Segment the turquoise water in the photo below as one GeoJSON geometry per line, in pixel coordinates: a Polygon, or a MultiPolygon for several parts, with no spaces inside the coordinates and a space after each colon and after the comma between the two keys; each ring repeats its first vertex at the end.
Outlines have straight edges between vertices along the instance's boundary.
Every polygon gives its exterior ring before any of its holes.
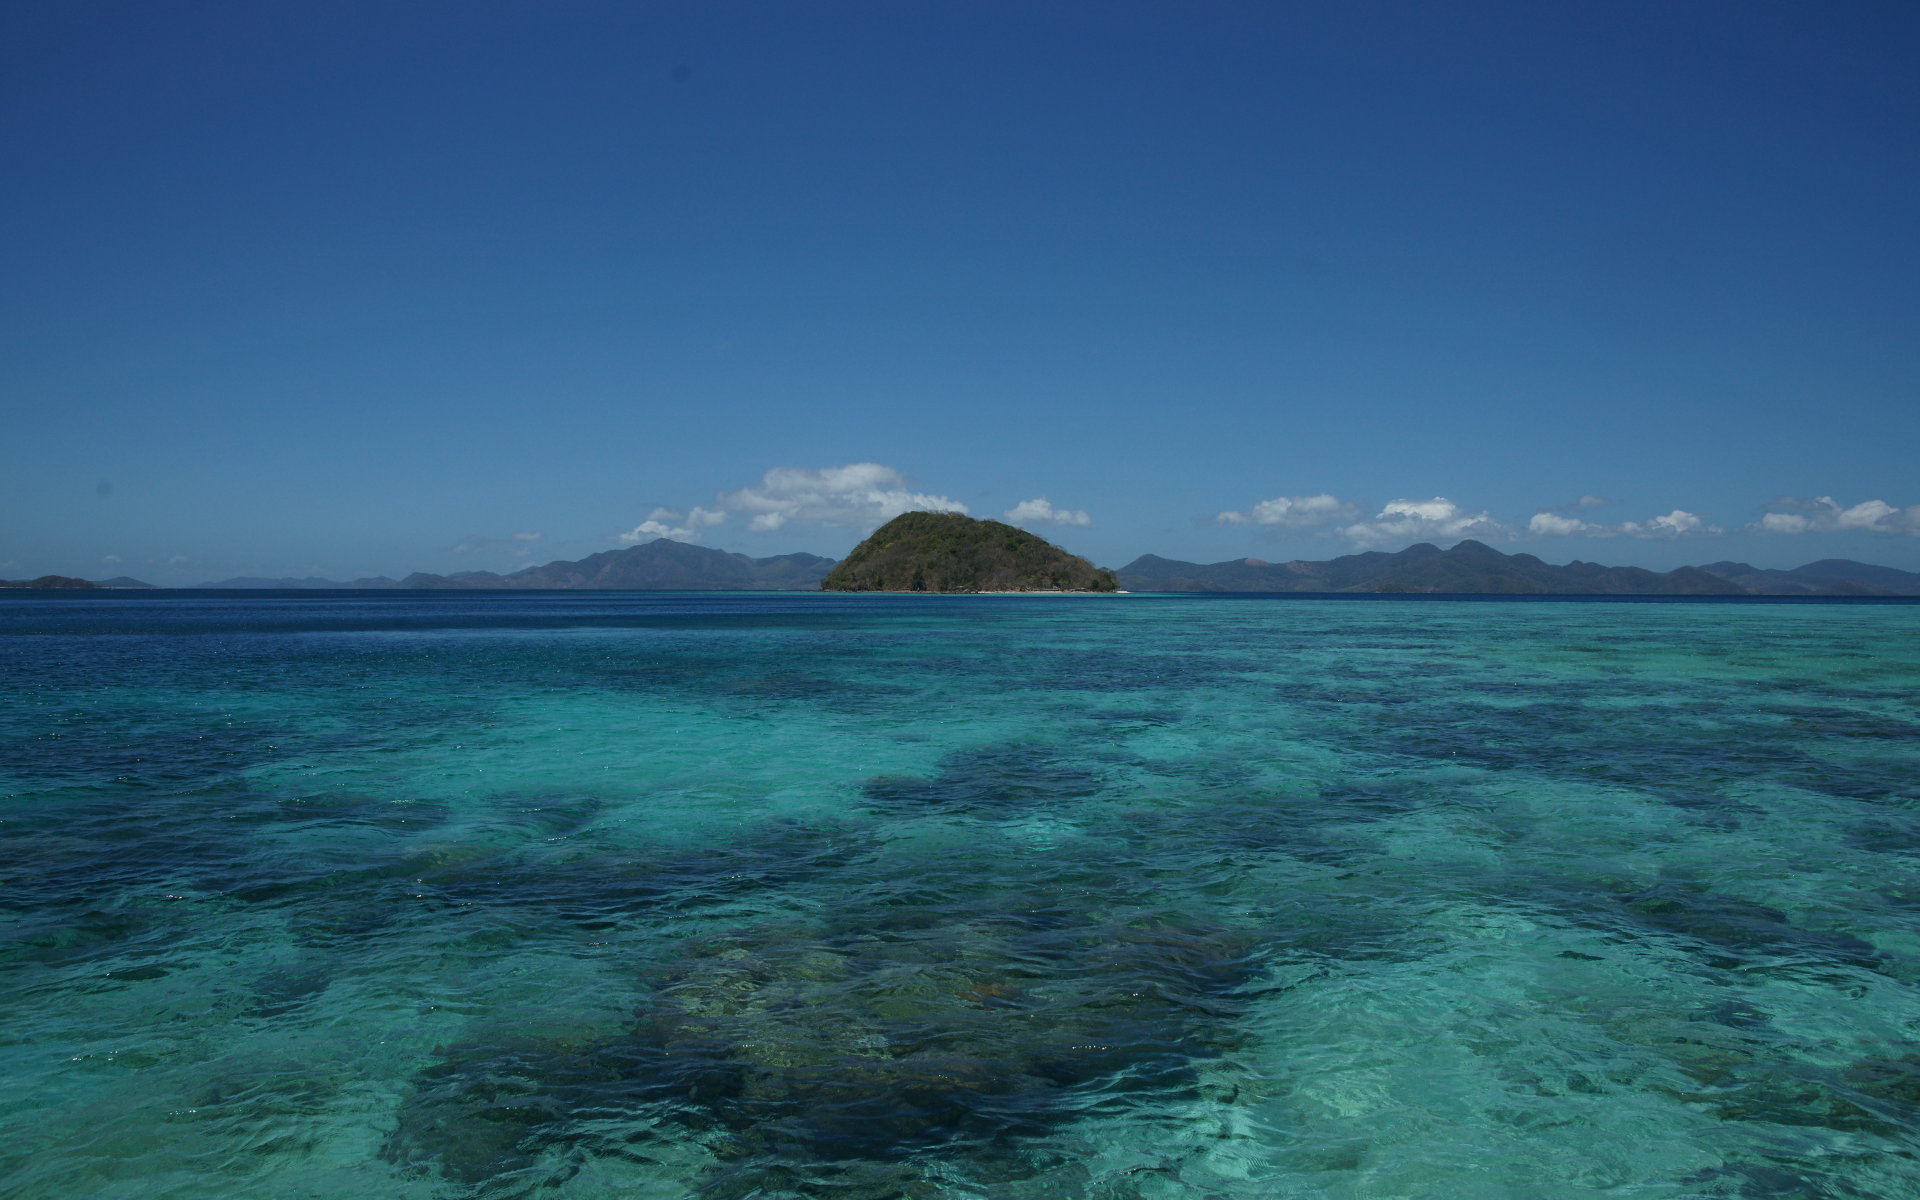
{"type": "Polygon", "coordinates": [[[1920,1186],[1920,606],[1095,597],[664,596],[571,594],[0,598],[0,1195],[15,1197],[1092,1198],[1902,1197],[1920,1186]]]}

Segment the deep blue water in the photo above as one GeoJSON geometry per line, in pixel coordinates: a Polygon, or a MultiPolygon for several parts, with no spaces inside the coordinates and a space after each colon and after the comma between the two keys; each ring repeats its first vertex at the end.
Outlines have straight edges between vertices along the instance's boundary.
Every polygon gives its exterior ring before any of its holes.
{"type": "Polygon", "coordinates": [[[0,1194],[9,1197],[543,1197],[1440,1198],[1920,1197],[1920,608],[1915,605],[1204,597],[946,597],[391,593],[0,596],[0,1194]]]}

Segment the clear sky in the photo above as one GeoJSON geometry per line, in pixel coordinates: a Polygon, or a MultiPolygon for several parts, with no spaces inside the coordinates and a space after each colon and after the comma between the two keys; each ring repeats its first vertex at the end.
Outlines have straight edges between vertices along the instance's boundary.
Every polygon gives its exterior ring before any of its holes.
{"type": "Polygon", "coordinates": [[[912,505],[1015,518],[1106,566],[1149,552],[1198,561],[1305,558],[1474,536],[1508,551],[1659,567],[1732,558],[1775,567],[1840,556],[1920,568],[1920,3],[1890,2],[1244,3],[838,2],[521,3],[9,0],[0,14],[0,576],[123,574],[176,585],[243,574],[332,576],[512,568],[669,535],[758,556],[797,550],[840,556],[883,517],[912,505]]]}

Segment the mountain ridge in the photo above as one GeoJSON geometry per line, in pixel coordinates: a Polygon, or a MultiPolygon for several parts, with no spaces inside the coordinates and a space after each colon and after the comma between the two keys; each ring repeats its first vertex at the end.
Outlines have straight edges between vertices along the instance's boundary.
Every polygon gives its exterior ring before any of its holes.
{"type": "MultiPolygon", "coordinates": [[[[1763,569],[1728,560],[1660,572],[1574,560],[1557,566],[1528,553],[1508,554],[1469,538],[1444,551],[1431,543],[1418,543],[1396,552],[1367,551],[1326,559],[1274,563],[1249,556],[1205,565],[1145,553],[1115,572],[1119,586],[1134,591],[1201,592],[1393,592],[1475,594],[1871,596],[1920,596],[1920,573],[1842,559],[1823,559],[1790,569],[1763,569]]],[[[837,561],[804,552],[759,558],[662,538],[645,544],[525,568],[506,574],[474,570],[443,575],[417,572],[397,580],[382,575],[342,583],[316,577],[277,579],[242,577],[199,586],[212,589],[409,590],[546,589],[623,590],[817,590],[837,561]]],[[[123,577],[104,586],[138,586],[123,577]]]]}
{"type": "Polygon", "coordinates": [[[1613,567],[1576,560],[1559,567],[1526,553],[1509,555],[1469,538],[1444,551],[1430,543],[1418,543],[1395,553],[1371,551],[1319,561],[1299,560],[1277,564],[1246,558],[1204,565],[1144,555],[1115,572],[1123,586],[1135,591],[1198,592],[1396,592],[1446,594],[1675,595],[1920,595],[1920,574],[1833,558],[1788,571],[1761,571],[1741,563],[1719,563],[1657,572],[1637,567],[1613,567]]]}
{"type": "Polygon", "coordinates": [[[815,590],[835,560],[802,552],[759,558],[662,538],[641,545],[596,553],[579,560],[556,560],[503,575],[485,571],[460,572],[448,575],[414,572],[397,581],[384,575],[342,583],[315,577],[278,580],[246,576],[198,586],[205,589],[402,590],[555,589],[572,590],[815,590]]]}
{"type": "Polygon", "coordinates": [[[0,579],[0,588],[44,590],[48,589],[119,590],[158,590],[157,586],[124,575],[106,580],[92,581],[81,578],[55,575],[44,575],[36,578],[16,581],[0,579]]]}

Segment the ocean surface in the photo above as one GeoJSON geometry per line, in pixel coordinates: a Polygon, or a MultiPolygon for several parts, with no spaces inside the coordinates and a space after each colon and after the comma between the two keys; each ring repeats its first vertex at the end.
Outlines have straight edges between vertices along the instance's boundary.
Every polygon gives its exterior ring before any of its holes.
{"type": "Polygon", "coordinates": [[[1920,1197],[1920,605],[1193,598],[387,593],[0,594],[0,1196],[38,1200],[982,1198],[1025,1199],[1920,1197]]]}

